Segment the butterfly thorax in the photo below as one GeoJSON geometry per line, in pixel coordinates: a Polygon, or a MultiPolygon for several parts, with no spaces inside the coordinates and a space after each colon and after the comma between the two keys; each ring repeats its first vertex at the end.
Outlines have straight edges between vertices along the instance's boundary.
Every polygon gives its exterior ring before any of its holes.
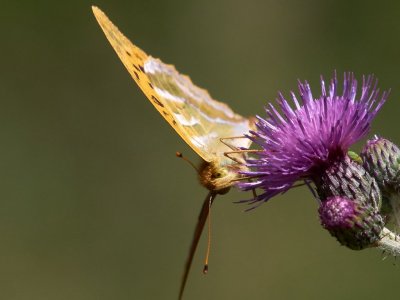
{"type": "Polygon", "coordinates": [[[241,177],[239,172],[242,171],[243,166],[229,164],[224,166],[218,161],[213,161],[211,162],[203,162],[200,167],[199,172],[199,179],[201,184],[206,188],[211,191],[215,192],[219,194],[224,194],[228,192],[233,184],[235,180],[241,177]]]}

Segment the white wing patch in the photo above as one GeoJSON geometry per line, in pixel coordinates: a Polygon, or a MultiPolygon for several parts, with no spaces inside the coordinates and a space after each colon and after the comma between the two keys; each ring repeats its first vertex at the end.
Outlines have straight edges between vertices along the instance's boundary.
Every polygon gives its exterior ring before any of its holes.
{"type": "Polygon", "coordinates": [[[194,126],[199,124],[199,120],[193,116],[189,116],[191,117],[188,119],[182,115],[181,114],[177,114],[175,113],[174,115],[176,119],[181,125],[186,126],[194,126]]]}
{"type": "Polygon", "coordinates": [[[175,102],[179,104],[183,104],[185,103],[185,99],[177,96],[173,95],[166,90],[161,89],[157,87],[154,87],[155,91],[162,97],[171,101],[175,102]]]}

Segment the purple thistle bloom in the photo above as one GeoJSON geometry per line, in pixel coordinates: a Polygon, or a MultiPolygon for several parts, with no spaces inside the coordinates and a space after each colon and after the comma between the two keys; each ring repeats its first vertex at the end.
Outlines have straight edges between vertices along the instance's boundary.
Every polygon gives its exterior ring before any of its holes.
{"type": "Polygon", "coordinates": [[[258,116],[257,129],[249,138],[263,150],[257,153],[255,158],[247,160],[246,165],[250,170],[242,174],[255,178],[254,182],[240,182],[239,187],[244,190],[259,188],[265,190],[262,194],[247,202],[254,203],[260,201],[260,205],[274,196],[290,189],[296,181],[308,179],[315,182],[333,163],[343,159],[346,155],[350,146],[365,136],[368,132],[372,121],[386,100],[388,93],[384,91],[381,97],[377,85],[377,81],[372,74],[363,78],[360,97],[356,100],[357,92],[357,82],[352,73],[344,73],[343,92],[339,96],[336,73],[331,81],[328,92],[326,90],[324,81],[321,77],[321,95],[318,99],[313,98],[309,84],[306,82],[298,84],[301,102],[296,98],[295,93],[291,92],[293,108],[285,98],[280,93],[277,100],[281,113],[271,104],[266,108],[267,118],[264,119],[258,116]]]}

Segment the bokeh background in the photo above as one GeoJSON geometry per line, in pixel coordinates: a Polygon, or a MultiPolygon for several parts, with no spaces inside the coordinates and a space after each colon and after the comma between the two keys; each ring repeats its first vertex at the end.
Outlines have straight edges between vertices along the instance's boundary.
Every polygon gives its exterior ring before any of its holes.
{"type": "MultiPolygon", "coordinates": [[[[0,298],[9,300],[118,299],[176,299],[184,263],[198,213],[206,192],[196,181],[196,175],[189,166],[175,157],[177,149],[196,162],[197,157],[173,131],[140,92],[116,56],[93,17],[90,5],[95,4],[102,8],[129,38],[149,53],[177,66],[181,72],[189,74],[198,85],[207,87],[214,97],[227,102],[235,110],[244,115],[263,114],[263,106],[281,91],[286,95],[296,88],[297,79],[308,79],[318,95],[320,73],[329,78],[335,69],[340,73],[351,70],[359,77],[365,73],[376,73],[382,89],[392,88],[391,97],[374,122],[372,131],[400,143],[399,131],[400,3],[368,1],[230,1],[226,0],[170,1],[6,1],[2,0],[0,16],[1,53],[0,58],[0,298]]],[[[235,191],[217,199],[213,208],[212,250],[209,275],[203,276],[201,269],[206,246],[205,239],[201,241],[186,290],[186,299],[384,299],[397,297],[400,270],[394,259],[383,260],[379,250],[352,251],[340,246],[319,224],[316,202],[306,188],[298,188],[274,199],[253,212],[244,213],[245,206],[231,203],[251,196],[235,191]]]]}

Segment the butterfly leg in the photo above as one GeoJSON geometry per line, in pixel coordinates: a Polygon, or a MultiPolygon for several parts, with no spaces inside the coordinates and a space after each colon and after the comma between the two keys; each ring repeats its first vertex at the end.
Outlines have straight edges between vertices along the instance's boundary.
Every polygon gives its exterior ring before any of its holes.
{"type": "MultiPolygon", "coordinates": [[[[225,152],[224,151],[224,155],[238,164],[242,164],[244,163],[243,159],[239,160],[238,157],[232,156],[235,154],[241,154],[258,152],[261,150],[242,150],[228,142],[231,140],[246,138],[249,138],[246,136],[237,136],[233,137],[219,138],[221,139],[219,140],[233,151],[225,152]]],[[[256,199],[257,197],[256,189],[254,187],[252,190],[253,198],[256,199]]],[[[247,179],[250,183],[252,178],[250,177],[242,177],[238,179],[241,180],[245,180],[247,179]]],[[[244,157],[239,157],[242,158],[244,157]]]]}
{"type": "Polygon", "coordinates": [[[225,156],[239,164],[244,164],[244,160],[242,156],[234,156],[235,154],[239,154],[256,153],[264,151],[262,150],[251,149],[243,150],[239,149],[237,150],[224,152],[224,156],[225,156]]]}
{"type": "MultiPolygon", "coordinates": [[[[255,188],[252,188],[251,190],[253,195],[253,199],[256,199],[257,197],[258,196],[255,188]]],[[[249,182],[251,182],[251,179],[248,179],[249,182]]]]}
{"type": "Polygon", "coordinates": [[[235,146],[231,143],[228,141],[234,140],[248,138],[247,136],[232,136],[234,137],[230,137],[220,138],[220,140],[221,142],[232,150],[233,151],[230,151],[224,152],[224,156],[225,156],[230,159],[239,164],[243,164],[244,162],[243,160],[239,160],[239,157],[232,156],[235,154],[243,154],[247,152],[257,152],[260,150],[244,150],[239,148],[235,146]]]}
{"type": "Polygon", "coordinates": [[[220,138],[220,141],[228,147],[233,150],[240,150],[237,147],[228,142],[229,140],[244,139],[244,138],[248,139],[248,137],[246,136],[234,136],[232,137],[228,137],[220,138]]]}
{"type": "MultiPolygon", "coordinates": [[[[234,136],[232,137],[219,138],[221,142],[228,147],[233,151],[238,151],[242,152],[243,150],[234,145],[230,142],[228,141],[233,141],[239,139],[248,139],[248,137],[246,136],[234,136]]],[[[225,156],[237,162],[236,160],[226,155],[225,156]]],[[[231,152],[227,152],[225,153],[229,153],[231,152]]],[[[240,152],[236,152],[238,153],[240,152]]],[[[241,161],[240,163],[242,163],[241,161]]]]}

